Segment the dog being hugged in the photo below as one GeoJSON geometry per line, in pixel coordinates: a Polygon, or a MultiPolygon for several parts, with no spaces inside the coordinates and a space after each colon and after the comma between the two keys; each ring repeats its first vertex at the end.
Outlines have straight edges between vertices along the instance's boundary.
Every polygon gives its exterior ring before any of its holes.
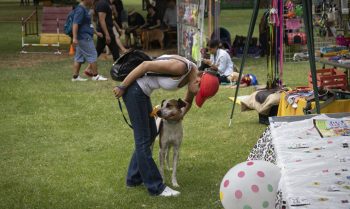
{"type": "Polygon", "coordinates": [[[164,33],[162,30],[158,29],[152,29],[150,30],[143,30],[141,34],[141,38],[143,50],[149,50],[151,42],[156,41],[158,41],[161,49],[165,48],[164,47],[163,40],[164,42],[164,33]]]}
{"type": "Polygon", "coordinates": [[[169,151],[172,146],[173,148],[173,163],[172,176],[171,178],[173,187],[179,187],[176,176],[180,148],[183,138],[183,128],[182,123],[183,109],[187,103],[180,99],[171,99],[169,100],[163,100],[159,110],[156,112],[157,118],[158,123],[160,119],[159,128],[159,141],[160,147],[159,152],[160,172],[164,181],[165,181],[164,174],[164,164],[166,158],[167,165],[167,169],[170,170],[169,159],[169,151]]]}

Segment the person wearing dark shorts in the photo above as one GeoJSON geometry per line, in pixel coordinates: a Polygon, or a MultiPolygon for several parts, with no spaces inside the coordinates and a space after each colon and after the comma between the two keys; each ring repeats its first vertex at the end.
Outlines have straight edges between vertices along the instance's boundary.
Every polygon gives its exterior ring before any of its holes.
{"type": "Polygon", "coordinates": [[[113,59],[114,61],[118,59],[120,55],[119,54],[119,49],[115,40],[115,37],[113,31],[113,24],[112,13],[111,4],[110,0],[100,0],[96,3],[95,8],[95,12],[97,15],[97,31],[102,33],[104,37],[99,37],[98,36],[96,45],[97,55],[98,57],[102,53],[106,45],[108,46],[108,47],[112,52],[113,59]]]}

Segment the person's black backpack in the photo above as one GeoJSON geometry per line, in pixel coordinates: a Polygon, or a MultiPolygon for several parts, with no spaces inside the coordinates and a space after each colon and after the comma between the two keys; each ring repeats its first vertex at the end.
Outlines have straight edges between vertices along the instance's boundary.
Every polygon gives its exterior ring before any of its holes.
{"type": "Polygon", "coordinates": [[[118,81],[123,81],[128,74],[144,61],[149,61],[153,59],[142,51],[138,50],[130,50],[118,58],[114,63],[110,71],[111,76],[113,80],[118,81]]]}
{"type": "MultiPolygon", "coordinates": [[[[154,59],[142,51],[140,50],[130,50],[118,58],[114,63],[110,71],[111,76],[113,80],[118,81],[122,81],[126,78],[128,74],[134,70],[140,64],[145,61],[151,61],[154,59]]],[[[176,77],[179,75],[166,74],[160,73],[148,72],[144,74],[148,76],[170,77],[176,77]]],[[[156,58],[156,60],[161,60],[176,59],[183,62],[185,61],[173,57],[171,58],[156,58]]]]}

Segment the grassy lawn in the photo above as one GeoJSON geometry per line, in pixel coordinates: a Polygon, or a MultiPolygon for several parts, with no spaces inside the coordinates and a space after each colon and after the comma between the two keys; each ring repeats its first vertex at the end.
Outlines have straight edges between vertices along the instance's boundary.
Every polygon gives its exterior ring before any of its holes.
{"type": "MultiPolygon", "coordinates": [[[[245,160],[254,144],[267,126],[258,123],[258,115],[256,111],[240,112],[238,105],[235,112],[232,126],[228,127],[232,104],[227,98],[234,95],[234,90],[222,86],[216,96],[210,100],[200,109],[194,105],[184,120],[185,133],[178,170],[178,178],[181,194],[178,198],[162,198],[149,196],[145,188],[127,189],[124,182],[127,168],[134,144],[131,130],[124,122],[112,93],[112,87],[117,84],[111,80],[107,82],[93,82],[75,83],[71,82],[72,57],[40,54],[20,55],[20,15],[29,14],[33,7],[21,7],[17,4],[2,3],[0,2],[0,139],[0,208],[30,209],[34,208],[67,209],[106,208],[135,209],[140,208],[202,208],[222,208],[219,198],[219,188],[221,180],[227,171],[236,164],[245,160]]],[[[252,10],[221,11],[221,25],[229,29],[233,39],[236,34],[246,35],[252,10]]],[[[286,63],[284,71],[284,81],[289,86],[307,85],[308,63],[286,63]]],[[[262,58],[247,60],[245,72],[256,74],[261,84],[266,83],[266,60],[262,58]]],[[[164,98],[177,98],[185,96],[184,89],[176,92],[157,91],[152,95],[153,105],[159,104],[164,98]]],[[[100,73],[108,76],[112,61],[100,59],[98,63],[100,73]]],[[[126,6],[138,7],[139,0],[125,1],[126,6]]],[[[242,88],[239,93],[245,95],[253,92],[254,88],[242,88]]],[[[155,145],[154,156],[158,164],[158,149],[155,145]]],[[[166,172],[166,183],[170,181],[170,173],[166,172]]],[[[239,66],[240,60],[234,61],[239,66]]]]}

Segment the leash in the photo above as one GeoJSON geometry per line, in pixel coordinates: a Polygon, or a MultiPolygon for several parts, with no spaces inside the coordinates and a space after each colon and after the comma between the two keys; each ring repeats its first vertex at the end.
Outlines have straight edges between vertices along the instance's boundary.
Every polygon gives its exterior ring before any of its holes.
{"type": "MultiPolygon", "coordinates": [[[[123,115],[124,120],[128,126],[132,129],[133,129],[132,125],[131,125],[124,114],[123,110],[122,109],[122,105],[120,99],[121,98],[118,98],[118,102],[120,111],[122,112],[122,117],[123,115]]],[[[157,133],[158,136],[163,125],[163,120],[161,120],[157,133]]]]}
{"type": "Polygon", "coordinates": [[[125,115],[124,114],[123,110],[122,109],[122,105],[120,99],[121,98],[118,98],[118,102],[121,113],[122,111],[122,115],[124,119],[124,120],[131,129],[133,129],[132,125],[129,123],[125,115]]]}
{"type": "Polygon", "coordinates": [[[274,25],[270,24],[269,29],[270,38],[269,55],[268,65],[267,76],[267,87],[268,89],[272,88],[273,82],[273,62],[274,58],[273,55],[274,37],[273,32],[274,34],[273,27],[273,26],[274,25]]]}

